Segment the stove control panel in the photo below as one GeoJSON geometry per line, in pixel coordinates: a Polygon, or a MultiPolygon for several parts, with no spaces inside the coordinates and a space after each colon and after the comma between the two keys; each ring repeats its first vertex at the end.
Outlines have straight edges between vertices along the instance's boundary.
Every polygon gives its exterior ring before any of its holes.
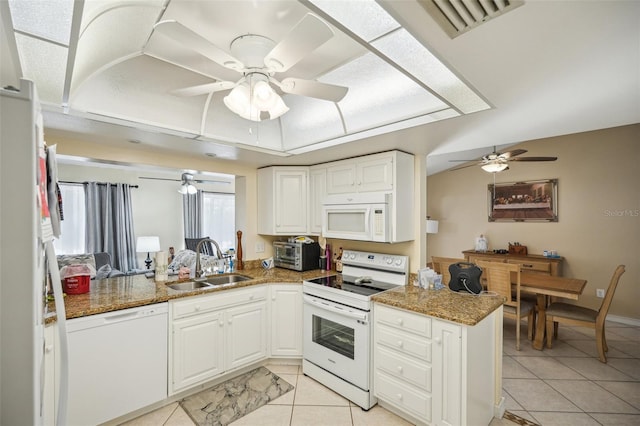
{"type": "Polygon", "coordinates": [[[343,250],[342,265],[393,271],[400,272],[404,272],[408,271],[408,266],[409,260],[407,256],[356,251],[348,250],[343,250]]]}

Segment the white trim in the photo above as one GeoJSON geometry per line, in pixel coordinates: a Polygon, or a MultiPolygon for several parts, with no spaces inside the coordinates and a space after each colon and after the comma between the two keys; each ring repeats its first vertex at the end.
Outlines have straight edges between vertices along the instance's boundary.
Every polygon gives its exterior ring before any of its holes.
{"type": "Polygon", "coordinates": [[[640,319],[625,317],[614,315],[607,315],[606,320],[610,321],[629,325],[633,326],[640,327],[640,319]]]}

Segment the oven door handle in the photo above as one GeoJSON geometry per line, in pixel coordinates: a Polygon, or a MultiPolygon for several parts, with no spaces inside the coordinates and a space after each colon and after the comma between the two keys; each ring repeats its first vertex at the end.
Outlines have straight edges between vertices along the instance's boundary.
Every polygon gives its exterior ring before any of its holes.
{"type": "Polygon", "coordinates": [[[351,318],[357,319],[363,321],[367,321],[367,313],[362,313],[354,312],[351,310],[342,309],[334,304],[317,299],[311,297],[305,294],[303,297],[305,303],[316,306],[320,309],[329,311],[351,318]]]}

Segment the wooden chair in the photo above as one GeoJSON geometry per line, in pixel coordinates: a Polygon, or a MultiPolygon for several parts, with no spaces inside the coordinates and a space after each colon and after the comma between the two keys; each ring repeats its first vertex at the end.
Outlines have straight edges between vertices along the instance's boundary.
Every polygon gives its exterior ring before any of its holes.
{"type": "Polygon", "coordinates": [[[487,286],[489,291],[496,293],[504,298],[503,315],[516,320],[516,349],[520,351],[520,328],[521,318],[526,316],[528,323],[528,336],[529,340],[533,340],[533,328],[535,320],[535,305],[530,302],[522,300],[520,296],[521,278],[521,269],[520,265],[497,262],[479,262],[476,264],[484,270],[487,276],[487,286]],[[515,274],[515,296],[512,296],[512,274],[515,274]]]}
{"type": "Polygon", "coordinates": [[[451,276],[449,272],[449,266],[456,263],[463,262],[467,261],[464,259],[441,257],[432,256],[432,260],[433,266],[434,271],[442,275],[442,284],[448,287],[451,280],[451,276]]]}
{"type": "Polygon", "coordinates": [[[605,323],[607,314],[620,278],[625,271],[625,265],[619,265],[614,272],[601,305],[597,311],[589,308],[579,306],[561,302],[552,303],[546,310],[547,347],[552,348],[552,336],[557,336],[557,324],[560,323],[593,328],[595,330],[597,347],[600,361],[606,364],[607,360],[605,354],[608,350],[605,334],[605,323]]]}

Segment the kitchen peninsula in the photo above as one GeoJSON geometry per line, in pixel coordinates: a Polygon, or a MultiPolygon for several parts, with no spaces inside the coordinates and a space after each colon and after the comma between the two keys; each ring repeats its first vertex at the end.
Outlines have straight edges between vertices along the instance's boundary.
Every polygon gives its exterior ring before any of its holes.
{"type": "MultiPolygon", "coordinates": [[[[131,412],[115,413],[109,418],[123,421],[246,371],[271,359],[300,359],[302,355],[302,318],[297,316],[302,306],[302,281],[334,273],[317,270],[298,272],[277,268],[265,270],[257,263],[248,262],[247,267],[238,273],[253,278],[246,281],[205,289],[178,291],[140,275],[92,281],[90,293],[66,296],[67,319],[81,319],[142,306],[169,305],[167,345],[167,388],[162,399],[131,412]],[[204,360],[200,354],[212,347],[214,352],[204,360]]],[[[476,419],[488,424],[501,400],[500,382],[502,335],[501,301],[495,297],[479,297],[465,296],[447,291],[431,291],[409,286],[390,290],[375,296],[374,332],[377,343],[373,361],[376,367],[374,381],[381,405],[414,422],[430,424],[444,418],[454,424],[464,424],[476,419]],[[484,397],[472,404],[466,397],[471,391],[484,397]],[[418,382],[423,375],[428,374],[428,393],[418,382]],[[404,402],[393,401],[388,392],[403,395],[404,402]],[[389,340],[385,331],[393,331],[393,339],[389,340]],[[389,369],[393,369],[394,377],[389,379],[389,369]],[[402,340],[402,347],[391,348],[402,340]],[[437,389],[448,389],[444,394],[437,389]],[[444,412],[437,407],[447,407],[444,412]]]]}

